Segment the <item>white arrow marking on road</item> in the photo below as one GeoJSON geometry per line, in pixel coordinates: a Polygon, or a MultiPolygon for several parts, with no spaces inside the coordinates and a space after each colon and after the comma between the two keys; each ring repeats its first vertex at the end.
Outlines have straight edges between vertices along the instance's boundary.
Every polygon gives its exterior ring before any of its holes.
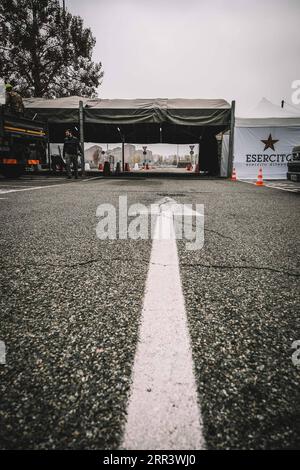
{"type": "MultiPolygon", "coordinates": [[[[179,264],[172,213],[172,208],[160,203],[161,209],[157,217],[147,280],[138,342],[133,371],[133,381],[128,406],[128,416],[121,448],[128,449],[168,450],[177,449],[205,449],[201,417],[198,403],[191,348],[179,269],[179,264]]],[[[170,199],[164,203],[170,203],[170,199]]]]}

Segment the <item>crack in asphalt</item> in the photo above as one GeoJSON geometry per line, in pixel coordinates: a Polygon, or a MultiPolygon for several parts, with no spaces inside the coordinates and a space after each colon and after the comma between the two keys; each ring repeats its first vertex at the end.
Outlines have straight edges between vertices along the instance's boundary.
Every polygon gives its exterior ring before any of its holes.
{"type": "Polygon", "coordinates": [[[192,263],[182,263],[181,266],[188,267],[202,267],[206,268],[223,269],[240,269],[261,270],[265,270],[287,275],[290,276],[296,277],[300,277],[300,273],[295,273],[285,270],[273,268],[265,266],[261,266],[241,265],[218,265],[212,264],[192,263]]]}
{"type": "Polygon", "coordinates": [[[111,262],[112,261],[122,261],[129,262],[133,263],[131,259],[117,258],[103,259],[105,258],[94,258],[96,259],[92,259],[72,264],[56,263],[57,264],[53,263],[44,262],[43,264],[33,263],[26,263],[26,265],[11,265],[9,266],[18,269],[30,267],[54,267],[73,268],[103,261],[111,262]]]}
{"type": "MultiPolygon", "coordinates": [[[[195,263],[180,263],[180,266],[185,267],[198,267],[218,269],[239,269],[260,270],[264,270],[278,273],[283,274],[294,277],[300,277],[300,273],[295,272],[291,272],[287,270],[283,269],[278,269],[266,266],[240,265],[230,265],[195,263]]],[[[69,264],[65,264],[61,263],[59,264],[47,263],[39,264],[31,263],[27,263],[25,267],[40,267],[49,266],[53,267],[74,268],[87,265],[105,261],[109,262],[114,261],[132,262],[132,259],[126,259],[119,257],[121,258],[109,258],[111,259],[95,258],[77,263],[69,264]]],[[[150,262],[150,264],[165,266],[168,266],[164,264],[150,262]]],[[[16,265],[10,267],[19,268],[23,267],[25,266],[16,265]]],[[[138,261],[149,265],[149,261],[145,262],[141,260],[138,261]]]]}
{"type": "Polygon", "coordinates": [[[204,228],[204,231],[209,232],[215,233],[216,234],[223,238],[228,239],[233,241],[234,239],[232,237],[228,236],[225,235],[220,232],[219,232],[215,230],[204,228]]]}
{"type": "MultiPolygon", "coordinates": [[[[71,268],[81,266],[82,266],[95,263],[102,261],[108,261],[106,262],[114,261],[118,261],[131,262],[133,261],[129,259],[119,258],[113,258],[109,259],[99,258],[95,258],[97,259],[92,259],[85,261],[80,262],[72,264],[65,264],[61,265],[64,267],[71,268]]],[[[61,266],[59,265],[54,265],[57,266],[61,266]]]]}

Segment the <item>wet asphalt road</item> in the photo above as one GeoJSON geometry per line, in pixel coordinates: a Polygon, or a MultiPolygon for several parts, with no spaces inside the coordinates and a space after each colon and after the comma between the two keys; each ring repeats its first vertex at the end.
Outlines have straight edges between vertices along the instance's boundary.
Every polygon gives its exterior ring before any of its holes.
{"type": "Polygon", "coordinates": [[[0,180],[1,248],[0,340],[5,341],[7,349],[7,365],[0,365],[0,448],[11,449],[77,449],[118,448],[126,416],[126,407],[152,241],[99,241],[96,236],[96,207],[102,203],[117,204],[118,196],[127,194],[129,204],[138,202],[148,205],[168,194],[179,202],[205,204],[205,245],[201,251],[186,251],[183,241],[178,242],[180,268],[193,351],[195,370],[207,447],[215,449],[238,448],[300,448],[300,415],[299,368],[292,364],[292,342],[300,338],[299,311],[299,194],[219,180],[98,180],[67,182],[63,179],[39,177],[31,179],[25,177],[16,182],[0,180]],[[54,187],[25,191],[5,192],[9,189],[31,188],[38,185],[54,187]]]}

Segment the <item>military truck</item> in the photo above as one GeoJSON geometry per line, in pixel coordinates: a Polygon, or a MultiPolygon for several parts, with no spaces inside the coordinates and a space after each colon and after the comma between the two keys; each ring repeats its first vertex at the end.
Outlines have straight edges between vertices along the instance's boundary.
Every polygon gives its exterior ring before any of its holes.
{"type": "Polygon", "coordinates": [[[287,178],[292,181],[300,181],[300,145],[295,147],[294,147],[292,151],[292,157],[290,161],[288,163],[288,167],[287,178]]]}
{"type": "Polygon", "coordinates": [[[37,165],[44,163],[46,156],[47,136],[44,123],[33,120],[28,118],[7,113],[4,106],[2,104],[0,114],[0,173],[6,177],[15,178],[19,177],[24,173],[26,168],[37,168],[37,165]]]}

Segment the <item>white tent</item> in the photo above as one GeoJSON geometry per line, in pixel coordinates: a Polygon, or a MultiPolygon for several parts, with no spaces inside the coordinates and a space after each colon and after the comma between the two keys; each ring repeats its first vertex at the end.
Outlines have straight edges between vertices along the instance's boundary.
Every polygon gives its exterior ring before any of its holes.
{"type": "Polygon", "coordinates": [[[285,103],[283,108],[270,102],[264,97],[255,109],[245,117],[237,118],[235,124],[234,147],[234,161],[233,165],[236,169],[238,178],[252,179],[257,177],[259,167],[262,167],[264,179],[286,179],[287,163],[291,157],[292,148],[297,145],[300,145],[300,110],[293,106],[285,103]]]}

